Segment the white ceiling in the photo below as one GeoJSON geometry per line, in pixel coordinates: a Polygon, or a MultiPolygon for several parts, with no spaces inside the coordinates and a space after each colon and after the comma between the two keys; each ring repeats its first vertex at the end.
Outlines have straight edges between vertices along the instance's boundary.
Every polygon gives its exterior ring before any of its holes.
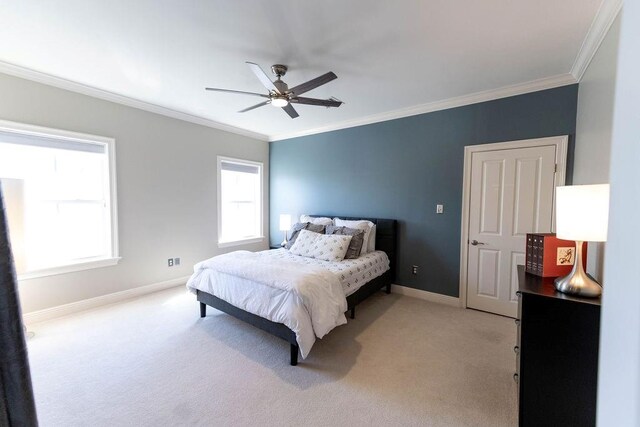
{"type": "Polygon", "coordinates": [[[548,0],[526,1],[502,0],[374,0],[289,1],[275,0],[192,0],[187,2],[175,0],[62,0],[53,2],[0,0],[0,61],[259,134],[272,139],[352,124],[417,108],[440,101],[535,81],[551,86],[576,81],[570,73],[602,0],[548,0]],[[301,117],[291,120],[281,109],[268,106],[242,114],[236,112],[261,100],[250,96],[205,92],[204,86],[266,92],[246,64],[248,60],[260,64],[267,73],[271,64],[282,63],[291,67],[284,79],[291,87],[331,70],[339,79],[304,95],[321,98],[335,96],[346,103],[337,109],[297,105],[301,117]]]}

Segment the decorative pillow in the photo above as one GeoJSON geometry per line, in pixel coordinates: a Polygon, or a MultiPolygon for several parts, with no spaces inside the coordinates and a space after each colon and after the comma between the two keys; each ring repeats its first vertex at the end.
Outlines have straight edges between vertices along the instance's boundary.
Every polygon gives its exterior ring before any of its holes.
{"type": "Polygon", "coordinates": [[[364,241],[362,249],[360,255],[363,255],[369,252],[369,242],[372,228],[375,224],[369,221],[365,220],[343,220],[339,218],[334,218],[334,222],[336,226],[343,226],[356,229],[363,230],[364,232],[364,241]]]}
{"type": "Polygon", "coordinates": [[[300,216],[300,221],[301,223],[308,222],[314,224],[319,224],[327,226],[328,225],[334,225],[334,223],[332,219],[327,217],[320,217],[316,218],[304,214],[300,216]]]}
{"type": "Polygon", "coordinates": [[[358,258],[362,249],[364,241],[364,231],[362,230],[354,229],[346,227],[330,226],[326,226],[326,234],[329,235],[333,234],[340,235],[348,235],[352,236],[352,238],[346,253],[344,259],[354,259],[358,258]]]}
{"type": "Polygon", "coordinates": [[[316,233],[306,230],[301,230],[295,242],[292,246],[290,252],[297,255],[319,259],[329,261],[342,261],[344,258],[350,243],[352,236],[344,235],[329,235],[316,233]]]}
{"type": "Polygon", "coordinates": [[[296,240],[301,230],[308,230],[312,232],[319,233],[325,233],[325,226],[318,224],[312,224],[308,222],[304,223],[297,223],[293,225],[290,232],[290,236],[285,246],[286,249],[290,249],[296,240]]]}
{"type": "Polygon", "coordinates": [[[377,226],[374,224],[371,229],[370,236],[369,235],[368,253],[376,251],[375,250],[376,236],[376,232],[377,226]]]}

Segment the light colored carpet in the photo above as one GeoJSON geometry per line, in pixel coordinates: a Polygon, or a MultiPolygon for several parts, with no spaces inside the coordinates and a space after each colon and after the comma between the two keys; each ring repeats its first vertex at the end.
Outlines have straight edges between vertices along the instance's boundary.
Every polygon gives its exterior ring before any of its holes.
{"type": "Polygon", "coordinates": [[[458,309],[393,294],[373,296],[358,307],[357,317],[316,343],[309,357],[294,368],[288,365],[289,344],[209,307],[206,319],[200,319],[197,302],[180,287],[127,302],[31,326],[36,335],[28,344],[39,418],[42,426],[243,425],[293,426],[338,425],[510,426],[517,424],[516,389],[513,379],[515,330],[514,320],[475,311],[458,309]]]}

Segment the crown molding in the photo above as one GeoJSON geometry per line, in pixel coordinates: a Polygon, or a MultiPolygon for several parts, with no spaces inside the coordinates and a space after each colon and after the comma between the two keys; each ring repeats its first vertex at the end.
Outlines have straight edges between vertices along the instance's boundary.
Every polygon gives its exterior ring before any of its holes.
{"type": "Polygon", "coordinates": [[[276,141],[354,127],[396,119],[442,110],[484,102],[563,86],[578,83],[572,74],[568,73],[504,87],[496,89],[488,90],[411,107],[373,115],[362,118],[346,121],[302,131],[275,135],[269,141],[276,141]]]}
{"type": "Polygon", "coordinates": [[[571,73],[579,83],[583,76],[614,21],[621,9],[623,4],[623,0],[603,0],[594,18],[571,69],[571,73]]]}
{"type": "Polygon", "coordinates": [[[6,74],[116,103],[173,118],[244,136],[262,141],[275,141],[321,133],[396,119],[488,101],[578,83],[573,74],[564,74],[461,96],[369,116],[296,132],[269,135],[255,132],[224,124],[205,118],[121,95],[23,67],[0,61],[0,73],[6,74]]]}
{"type": "Polygon", "coordinates": [[[9,75],[44,84],[127,106],[184,121],[232,133],[263,141],[269,141],[268,135],[250,131],[221,123],[202,117],[139,100],[90,86],[23,67],[0,61],[0,72],[9,75]]]}

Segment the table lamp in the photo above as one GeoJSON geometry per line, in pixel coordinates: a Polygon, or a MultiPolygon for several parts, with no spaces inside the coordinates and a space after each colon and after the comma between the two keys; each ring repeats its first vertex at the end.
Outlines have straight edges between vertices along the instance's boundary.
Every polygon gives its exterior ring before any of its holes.
{"type": "Polygon", "coordinates": [[[558,238],[577,241],[573,268],[567,276],[555,279],[555,286],[557,290],[564,293],[577,295],[585,297],[598,297],[602,292],[602,287],[584,271],[582,259],[583,241],[602,242],[606,241],[608,223],[609,201],[609,184],[600,184],[598,185],[580,185],[556,187],[556,234],[558,238]]]}
{"type": "Polygon", "coordinates": [[[281,242],[281,246],[285,246],[287,242],[287,231],[291,229],[291,215],[289,214],[280,214],[280,220],[279,227],[280,231],[284,231],[284,239],[282,243],[281,242]]]}

